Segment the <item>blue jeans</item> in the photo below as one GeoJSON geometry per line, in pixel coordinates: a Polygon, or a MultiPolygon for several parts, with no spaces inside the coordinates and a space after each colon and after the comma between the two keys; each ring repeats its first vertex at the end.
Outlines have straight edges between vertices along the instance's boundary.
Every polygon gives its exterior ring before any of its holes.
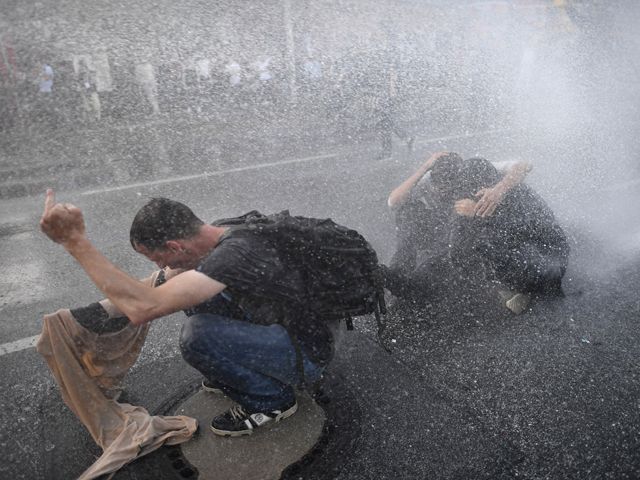
{"type": "MultiPolygon", "coordinates": [[[[279,409],[294,401],[295,395],[292,385],[300,383],[295,349],[285,328],[280,325],[263,326],[212,314],[197,314],[188,318],[183,325],[180,337],[180,347],[184,360],[198,370],[209,380],[219,384],[223,392],[250,413],[264,412],[279,409]]],[[[319,380],[324,367],[319,367],[310,362],[302,349],[305,381],[319,380]]]]}

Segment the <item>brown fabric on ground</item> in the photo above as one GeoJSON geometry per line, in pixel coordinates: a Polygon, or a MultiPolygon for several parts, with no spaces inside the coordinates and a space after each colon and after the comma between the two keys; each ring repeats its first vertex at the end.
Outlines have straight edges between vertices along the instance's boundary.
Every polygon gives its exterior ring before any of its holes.
{"type": "MultiPolygon", "coordinates": [[[[115,471],[131,460],[149,453],[164,444],[171,445],[188,441],[197,429],[197,420],[184,416],[150,416],[144,408],[116,402],[124,386],[124,377],[135,362],[145,341],[150,324],[136,325],[130,322],[123,330],[115,333],[100,335],[88,331],[79,325],[68,310],[60,310],[54,314],[46,315],[43,332],[37,344],[37,351],[44,357],[60,387],[63,400],[87,428],[96,442],[104,451],[103,455],[81,476],[80,480],[89,480],[115,471]]],[[[102,302],[111,317],[122,316],[112,304],[102,302]]],[[[155,284],[158,272],[146,281],[151,285],[155,284]]]]}

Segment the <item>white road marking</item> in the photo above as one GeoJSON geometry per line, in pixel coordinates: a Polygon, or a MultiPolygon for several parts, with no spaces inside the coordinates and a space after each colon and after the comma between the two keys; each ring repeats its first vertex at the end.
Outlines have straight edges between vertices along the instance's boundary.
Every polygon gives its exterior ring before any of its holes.
{"type": "MultiPolygon", "coordinates": [[[[210,177],[245,171],[254,170],[290,164],[329,159],[337,157],[337,153],[294,159],[236,168],[199,174],[138,183],[121,186],[82,192],[81,195],[90,195],[150,186],[210,177]]],[[[488,131],[462,134],[450,136],[416,141],[416,144],[425,144],[448,140],[478,136],[501,132],[501,130],[488,131]]]]}
{"type": "Polygon", "coordinates": [[[40,335],[31,337],[25,338],[12,342],[0,345],[0,356],[22,350],[36,346],[36,344],[40,337],[40,335]]]}
{"type": "Polygon", "coordinates": [[[337,154],[327,154],[325,155],[315,156],[298,159],[293,159],[276,162],[248,166],[212,172],[208,172],[201,174],[177,177],[147,182],[144,182],[117,187],[82,192],[82,195],[89,195],[123,190],[142,187],[171,183],[215,176],[244,171],[261,169],[270,167],[297,163],[301,163],[316,160],[322,160],[337,157],[337,154]]]}
{"type": "Polygon", "coordinates": [[[438,138],[428,139],[416,141],[416,144],[422,144],[431,143],[448,140],[456,139],[465,138],[502,132],[502,130],[492,130],[488,131],[462,134],[444,137],[438,138]]]}

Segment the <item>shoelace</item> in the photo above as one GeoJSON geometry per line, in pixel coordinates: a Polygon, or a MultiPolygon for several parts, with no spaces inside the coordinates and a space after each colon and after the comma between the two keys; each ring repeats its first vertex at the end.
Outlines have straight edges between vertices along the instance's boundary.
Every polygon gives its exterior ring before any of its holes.
{"type": "Polygon", "coordinates": [[[236,405],[230,409],[230,412],[234,420],[243,420],[248,417],[250,416],[240,405],[236,405]]]}

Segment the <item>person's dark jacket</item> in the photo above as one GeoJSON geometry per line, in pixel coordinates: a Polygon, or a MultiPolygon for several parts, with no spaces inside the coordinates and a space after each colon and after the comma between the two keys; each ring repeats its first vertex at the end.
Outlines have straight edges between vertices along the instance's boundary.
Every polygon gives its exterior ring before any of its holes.
{"type": "MultiPolygon", "coordinates": [[[[493,214],[485,217],[476,216],[468,217],[455,214],[455,221],[457,225],[452,238],[452,258],[463,259],[472,254],[476,254],[489,261],[499,278],[517,290],[532,293],[561,293],[560,281],[566,270],[570,248],[566,236],[548,205],[531,187],[522,184],[509,191],[493,214]]],[[[490,163],[481,159],[472,159],[465,162],[473,164],[462,167],[469,173],[461,172],[453,194],[459,199],[468,198],[478,201],[475,195],[480,189],[494,185],[498,174],[490,163]]]]}

